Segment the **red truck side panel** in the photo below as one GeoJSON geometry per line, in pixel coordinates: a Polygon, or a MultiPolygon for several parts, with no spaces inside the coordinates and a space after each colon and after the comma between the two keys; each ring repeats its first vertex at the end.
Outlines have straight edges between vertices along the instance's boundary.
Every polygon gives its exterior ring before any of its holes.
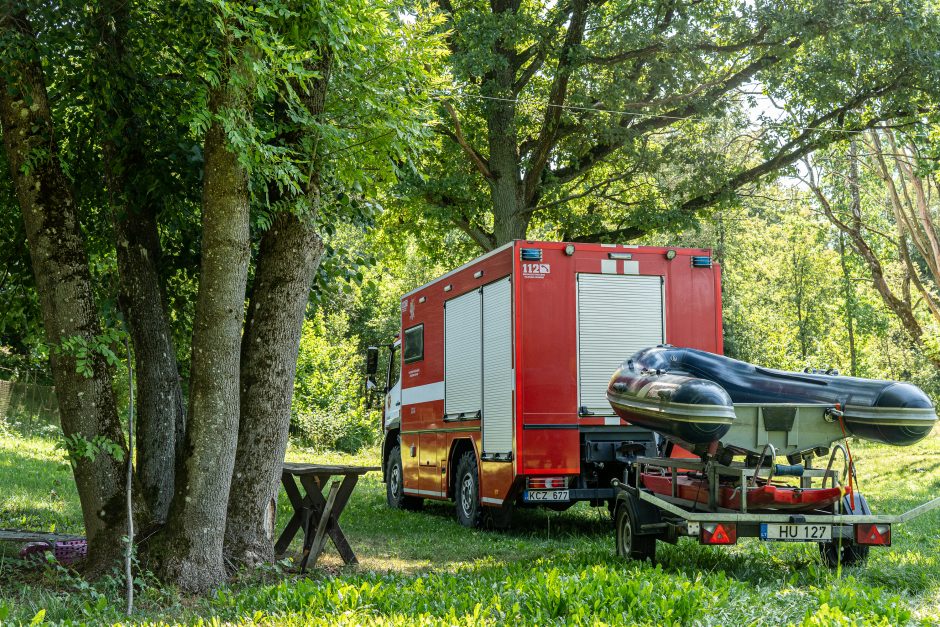
{"type": "Polygon", "coordinates": [[[455,422],[444,422],[444,303],[450,299],[480,288],[484,285],[509,275],[512,270],[512,248],[508,247],[458,270],[403,297],[401,301],[402,332],[420,324],[424,325],[424,358],[410,363],[402,363],[402,413],[401,420],[402,454],[405,493],[432,498],[445,498],[448,487],[447,474],[457,469],[448,469],[448,458],[453,440],[471,438],[479,451],[480,419],[455,422]],[[416,456],[412,457],[404,445],[405,440],[417,446],[416,456]]]}

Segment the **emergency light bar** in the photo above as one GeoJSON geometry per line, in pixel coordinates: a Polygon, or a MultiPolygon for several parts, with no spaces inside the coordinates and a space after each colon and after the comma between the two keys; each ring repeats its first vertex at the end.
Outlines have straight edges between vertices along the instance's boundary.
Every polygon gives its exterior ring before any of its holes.
{"type": "Polygon", "coordinates": [[[542,249],[526,248],[522,248],[520,251],[520,256],[521,260],[526,261],[542,261],[542,249]]]}

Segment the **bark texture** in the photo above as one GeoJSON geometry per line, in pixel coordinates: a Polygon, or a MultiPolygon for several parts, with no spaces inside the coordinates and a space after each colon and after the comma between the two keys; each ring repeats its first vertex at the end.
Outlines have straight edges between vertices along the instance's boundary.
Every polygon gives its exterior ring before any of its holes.
{"type": "MultiPolygon", "coordinates": [[[[226,554],[238,563],[251,566],[274,559],[274,519],[282,463],[286,449],[299,343],[311,285],[323,251],[322,241],[313,225],[314,214],[301,219],[292,214],[281,213],[261,240],[243,339],[241,361],[241,415],[234,472],[229,500],[225,542],[226,554]]],[[[320,76],[305,90],[296,85],[295,92],[308,94],[304,103],[310,116],[314,118],[322,114],[329,82],[331,53],[322,49],[314,71],[320,76]]],[[[308,206],[314,213],[319,205],[318,159],[314,153],[305,194],[308,206]]],[[[304,132],[297,130],[284,138],[287,143],[300,143],[304,132]]]]}
{"type": "MultiPolygon", "coordinates": [[[[164,301],[158,269],[160,250],[156,219],[151,206],[136,210],[113,203],[112,208],[116,213],[115,228],[121,301],[133,343],[136,375],[136,419],[137,471],[144,497],[155,520],[165,522],[173,494],[176,464],[181,463],[185,428],[185,414],[173,339],[164,301]]],[[[115,183],[113,189],[119,189],[120,183],[115,183]]]]}
{"type": "MultiPolygon", "coordinates": [[[[111,376],[103,356],[91,354],[91,376],[78,373],[76,359],[59,348],[64,340],[77,337],[91,345],[101,333],[86,252],[70,184],[61,167],[43,73],[26,13],[12,13],[10,3],[3,3],[0,15],[0,34],[6,40],[0,64],[0,116],[4,145],[25,225],[47,339],[52,349],[51,363],[63,431],[67,439],[76,437],[89,441],[101,436],[120,446],[127,453],[111,385],[111,376]]],[[[126,526],[124,462],[102,452],[92,459],[80,458],[73,460],[73,470],[81,503],[85,530],[89,543],[88,574],[94,576],[109,570],[121,557],[126,526]]],[[[145,517],[146,508],[135,500],[137,514],[145,517]]]]}
{"type": "Polygon", "coordinates": [[[176,466],[185,427],[185,416],[175,350],[159,272],[161,250],[157,226],[155,200],[148,195],[146,181],[139,180],[149,166],[137,130],[141,127],[133,109],[134,97],[132,93],[138,82],[133,59],[129,59],[125,45],[130,5],[122,0],[103,1],[97,21],[102,54],[100,61],[111,77],[99,107],[105,179],[115,232],[121,304],[134,346],[137,400],[136,468],[145,499],[155,520],[165,522],[173,493],[176,466]],[[110,93],[115,89],[124,91],[118,94],[110,93]]]}
{"type": "Polygon", "coordinates": [[[322,253],[322,242],[315,229],[292,214],[280,214],[261,241],[242,349],[241,380],[241,416],[225,538],[226,554],[238,563],[253,565],[273,560],[273,518],[283,459],[287,444],[291,404],[300,336],[311,284],[322,253]]]}
{"type": "MultiPolygon", "coordinates": [[[[189,592],[199,593],[213,589],[224,581],[223,546],[228,498],[236,449],[239,414],[239,370],[242,324],[249,257],[249,191],[247,174],[230,145],[221,123],[215,120],[208,130],[204,145],[205,168],[204,180],[202,253],[199,289],[194,320],[188,422],[186,431],[184,460],[179,469],[167,527],[148,549],[148,555],[163,578],[189,592]]],[[[247,110],[246,97],[241,89],[225,83],[210,96],[210,109],[214,112],[247,110]]]]}

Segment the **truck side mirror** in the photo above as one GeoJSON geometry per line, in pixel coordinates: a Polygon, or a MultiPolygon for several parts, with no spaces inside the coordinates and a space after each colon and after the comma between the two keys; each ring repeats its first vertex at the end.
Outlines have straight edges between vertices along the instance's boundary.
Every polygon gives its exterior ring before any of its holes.
{"type": "Polygon", "coordinates": [[[378,367],[379,349],[374,346],[370,346],[367,348],[366,363],[366,369],[365,374],[371,378],[377,373],[378,367]]]}

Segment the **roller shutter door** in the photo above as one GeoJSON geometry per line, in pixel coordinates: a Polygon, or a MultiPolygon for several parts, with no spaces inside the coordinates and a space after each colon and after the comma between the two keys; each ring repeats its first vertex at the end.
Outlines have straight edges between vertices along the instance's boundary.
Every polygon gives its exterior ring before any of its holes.
{"type": "Polygon", "coordinates": [[[467,417],[478,414],[482,407],[482,351],[481,294],[479,290],[474,291],[447,301],[445,305],[445,414],[450,418],[467,417]]]}
{"type": "Polygon", "coordinates": [[[510,281],[508,277],[484,287],[482,308],[483,322],[483,405],[482,428],[483,453],[487,455],[512,453],[513,421],[512,302],[510,281]]]}
{"type": "Polygon", "coordinates": [[[578,343],[579,407],[599,416],[615,415],[605,395],[611,377],[622,362],[641,349],[664,343],[663,288],[662,276],[578,274],[578,343]]]}

